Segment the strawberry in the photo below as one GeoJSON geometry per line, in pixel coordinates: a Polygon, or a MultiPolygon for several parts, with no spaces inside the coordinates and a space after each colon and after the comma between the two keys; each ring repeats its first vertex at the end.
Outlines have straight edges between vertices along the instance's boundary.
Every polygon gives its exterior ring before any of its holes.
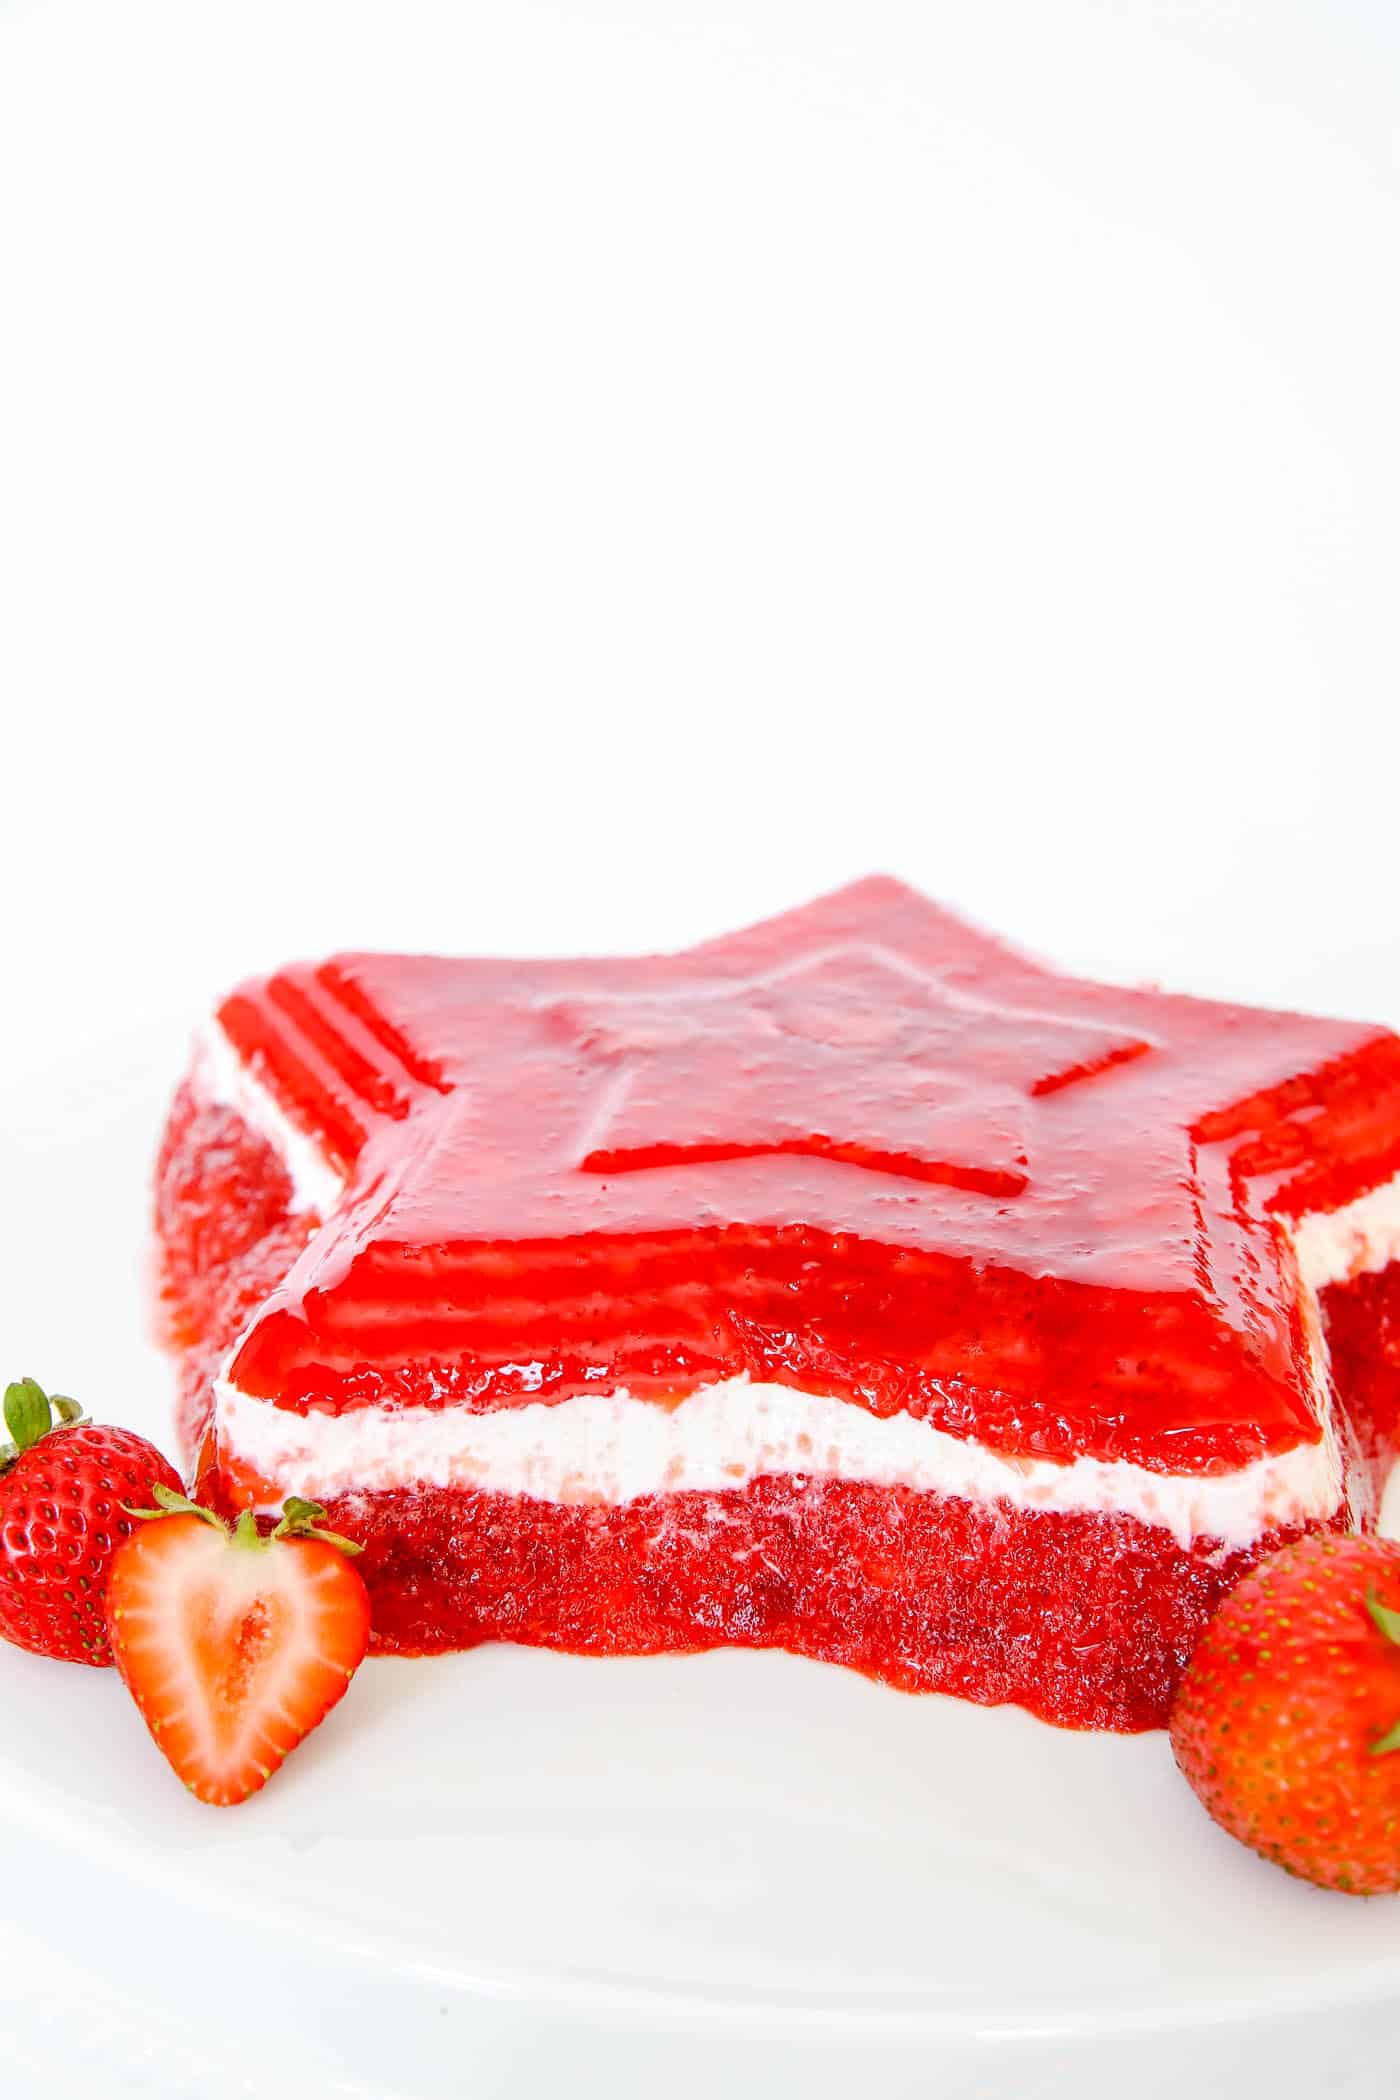
{"type": "Polygon", "coordinates": [[[1228,1832],[1297,1876],[1344,1893],[1373,1894],[1400,1889],[1400,1544],[1368,1537],[1323,1535],[1286,1546],[1251,1571],[1227,1597],[1207,1627],[1181,1682],[1168,1726],[1177,1763],[1209,1812],[1228,1832]]]}
{"type": "Polygon", "coordinates": [[[53,1658],[104,1666],[112,1662],[103,1606],[112,1555],[135,1526],[123,1505],[149,1500],[157,1487],[179,1490],[179,1475],[153,1444],[131,1431],[91,1424],[72,1400],[48,1394],[28,1377],[9,1385],[4,1395],[4,1419],[12,1440],[0,1447],[0,1634],[15,1644],[53,1658]]]}
{"type": "Polygon", "coordinates": [[[270,1535],[261,1534],[251,1510],[245,1510],[232,1530],[217,1516],[176,1493],[156,1488],[157,1504],[115,1557],[107,1589],[108,1624],[115,1661],[158,1746],[190,1791],[207,1804],[233,1804],[261,1788],[284,1758],[342,1697],[367,1648],[371,1607],[365,1585],[348,1557],[361,1548],[317,1527],[321,1506],[293,1497],[270,1535]]]}

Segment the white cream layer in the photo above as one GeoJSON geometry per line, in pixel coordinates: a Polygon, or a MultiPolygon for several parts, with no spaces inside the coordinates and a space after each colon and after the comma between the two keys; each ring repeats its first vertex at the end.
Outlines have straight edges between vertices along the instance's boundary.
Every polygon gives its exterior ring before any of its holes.
{"type": "MultiPolygon", "coordinates": [[[[322,1499],[370,1487],[469,1486],[556,1502],[622,1502],[643,1494],[738,1487],[763,1474],[812,1474],[1033,1509],[1127,1515],[1168,1530],[1182,1544],[1198,1536],[1244,1546],[1275,1525],[1325,1518],[1338,1509],[1344,1474],[1332,1427],[1325,1364],[1319,1359],[1314,1370],[1321,1441],[1218,1475],[1161,1474],[1125,1461],[1014,1459],[903,1414],[881,1419],[859,1405],[785,1386],[726,1379],[666,1406],[619,1391],[472,1414],[457,1409],[373,1408],[300,1416],[218,1383],[215,1406],[223,1448],[287,1490],[322,1499]]],[[[292,1177],[297,1204],[324,1216],[341,1192],[342,1178],[247,1068],[216,1023],[200,1043],[195,1082],[208,1098],[235,1107],[277,1150],[292,1177]]],[[[1334,1213],[1308,1215],[1290,1226],[1303,1283],[1310,1293],[1400,1257],[1399,1176],[1334,1213]]]]}
{"type": "Polygon", "coordinates": [[[1126,1461],[1014,1459],[902,1413],[881,1419],[857,1403],[739,1377],[700,1388],[677,1403],[663,1404],[618,1391],[472,1413],[450,1408],[353,1409],[337,1416],[295,1414],[220,1384],[216,1411],[221,1445],[287,1491],[322,1500],[365,1488],[470,1487],[557,1503],[621,1503],[646,1494],[734,1489],[764,1475],[810,1476],[893,1486],[1030,1510],[1125,1514],[1169,1530],[1181,1544],[1206,1535],[1229,1546],[1247,1544],[1272,1526],[1331,1515],[1343,1493],[1339,1457],[1331,1438],[1215,1476],[1164,1475],[1126,1461]]]}
{"type": "Polygon", "coordinates": [[[1377,1531],[1382,1536],[1400,1541],[1400,1462],[1395,1462],[1390,1468],[1385,1478],[1384,1487],[1379,1499],[1379,1511],[1377,1519],[1377,1531]]]}
{"type": "Polygon", "coordinates": [[[1303,1282],[1318,1291],[1361,1274],[1378,1271],[1400,1256],[1400,1174],[1333,1212],[1307,1214],[1290,1227],[1303,1282]]]}
{"type": "Polygon", "coordinates": [[[341,1195],[344,1177],[328,1162],[316,1142],[296,1125],[241,1058],[218,1022],[212,1020],[196,1039],[192,1070],[193,1088],[207,1101],[234,1109],[279,1155],[293,1183],[293,1206],[325,1218],[341,1195]]]}

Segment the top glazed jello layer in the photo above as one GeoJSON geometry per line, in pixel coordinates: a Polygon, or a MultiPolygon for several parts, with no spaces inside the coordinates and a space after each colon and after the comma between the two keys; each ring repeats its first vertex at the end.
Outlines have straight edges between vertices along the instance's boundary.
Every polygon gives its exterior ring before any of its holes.
{"type": "Polygon", "coordinates": [[[1033,965],[891,882],[876,879],[688,955],[630,961],[511,963],[366,956],[295,968],[241,988],[218,1014],[223,1087],[246,1082],[307,1146],[308,1198],[323,1220],[226,1367],[231,1389],[292,1409],[533,1405],[603,1388],[666,1399],[742,1376],[836,1396],[887,1418],[903,1412],[1012,1457],[1121,1460],[1163,1472],[1209,1474],[1320,1439],[1310,1293],[1290,1237],[1359,1267],[1390,1230],[1379,1189],[1400,1170],[1400,1042],[1386,1030],[1081,983],[1033,965]]]}

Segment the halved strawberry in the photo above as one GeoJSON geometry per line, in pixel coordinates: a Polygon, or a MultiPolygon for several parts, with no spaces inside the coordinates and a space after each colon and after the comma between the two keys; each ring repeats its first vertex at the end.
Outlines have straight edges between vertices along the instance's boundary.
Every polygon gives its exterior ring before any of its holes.
{"type": "Polygon", "coordinates": [[[262,1536],[249,1510],[231,1531],[217,1516],[182,1497],[157,1488],[159,1510],[135,1513],[150,1518],[117,1551],[107,1581],[107,1622],[115,1662],[158,1745],[189,1790],[208,1804],[236,1804],[261,1787],[287,1755],[342,1697],[366,1649],[370,1627],[369,1594],[348,1556],[361,1550],[351,1542],[316,1528],[321,1507],[293,1497],[272,1534],[262,1536]]]}

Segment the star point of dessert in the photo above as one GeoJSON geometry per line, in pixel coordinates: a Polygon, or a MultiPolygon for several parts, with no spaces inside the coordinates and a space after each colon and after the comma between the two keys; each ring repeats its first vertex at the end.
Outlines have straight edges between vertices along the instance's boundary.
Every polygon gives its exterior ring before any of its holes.
{"type": "Polygon", "coordinates": [[[1160,1723],[1191,1645],[1219,1597],[1264,1551],[1302,1533],[1365,1521],[1389,1463],[1400,1405],[1389,1321],[1400,1232],[1400,1041],[1386,1029],[1079,982],[1027,960],[896,883],[878,878],[678,956],[531,963],[364,955],[293,967],[243,986],[220,1007],[173,1108],[158,1169],[157,1212],[171,1330],[181,1353],[184,1426],[207,1492],[228,1510],[309,1495],[362,1542],[378,1646],[418,1652],[502,1637],[598,1653],[773,1644],[856,1666],[892,1683],[1020,1704],[1072,1724],[1133,1728],[1160,1723]]]}

